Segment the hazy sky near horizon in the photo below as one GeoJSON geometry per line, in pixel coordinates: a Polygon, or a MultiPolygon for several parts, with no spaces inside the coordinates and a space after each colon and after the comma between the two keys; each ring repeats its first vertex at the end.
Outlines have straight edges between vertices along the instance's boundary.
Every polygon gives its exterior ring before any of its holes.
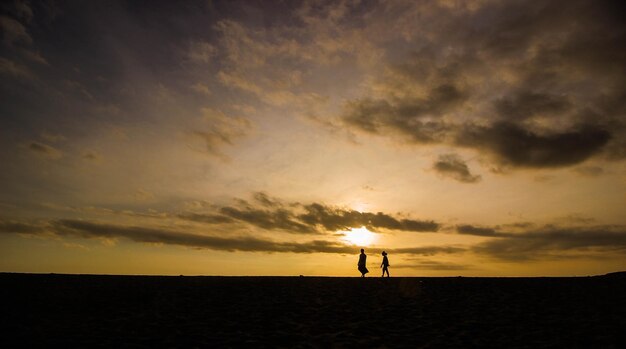
{"type": "Polygon", "coordinates": [[[588,275],[623,269],[626,261],[626,26],[622,1],[106,1],[13,1],[1,2],[0,29],[0,271],[141,274],[288,275],[355,275],[359,248],[367,248],[371,273],[377,276],[381,250],[389,252],[392,275],[588,275]]]}

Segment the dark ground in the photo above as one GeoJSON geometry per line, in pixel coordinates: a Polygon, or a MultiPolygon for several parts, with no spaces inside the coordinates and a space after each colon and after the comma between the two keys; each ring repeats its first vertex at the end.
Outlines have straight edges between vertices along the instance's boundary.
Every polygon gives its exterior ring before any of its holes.
{"type": "Polygon", "coordinates": [[[626,277],[621,273],[606,276],[571,278],[393,278],[241,277],[176,277],[0,274],[0,347],[241,347],[437,347],[626,348],[626,277]]]}

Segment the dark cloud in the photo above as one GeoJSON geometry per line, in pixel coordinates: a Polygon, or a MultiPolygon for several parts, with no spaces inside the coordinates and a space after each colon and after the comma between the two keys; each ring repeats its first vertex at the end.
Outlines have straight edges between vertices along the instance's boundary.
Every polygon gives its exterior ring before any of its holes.
{"type": "Polygon", "coordinates": [[[299,219],[310,225],[321,225],[327,230],[331,231],[344,230],[365,226],[372,230],[375,230],[380,228],[385,229],[410,231],[421,232],[436,232],[439,228],[439,224],[433,221],[426,221],[407,219],[398,219],[381,212],[375,213],[357,211],[331,207],[316,203],[303,206],[306,212],[298,216],[299,219]]]}
{"type": "Polygon", "coordinates": [[[228,238],[179,232],[165,229],[115,225],[73,220],[59,220],[52,223],[52,230],[59,235],[71,235],[89,238],[125,238],[137,242],[158,243],[187,246],[197,248],[206,248],[216,250],[237,251],[274,252],[285,252],[308,253],[320,252],[329,253],[354,253],[355,248],[350,246],[328,241],[314,241],[302,243],[279,242],[249,237],[228,238]]]}
{"type": "Polygon", "coordinates": [[[419,220],[395,217],[384,213],[361,212],[344,208],[334,207],[319,203],[303,204],[292,202],[284,202],[265,193],[258,192],[253,194],[254,203],[243,200],[237,200],[237,205],[217,207],[214,212],[206,212],[182,213],[177,216],[182,219],[211,224],[223,224],[244,223],[268,230],[281,230],[289,233],[300,234],[320,234],[327,231],[347,230],[364,226],[374,231],[381,229],[421,232],[437,232],[440,225],[432,220],[419,220]]]}
{"type": "Polygon", "coordinates": [[[439,173],[440,175],[454,179],[460,182],[469,183],[475,183],[481,180],[481,176],[477,175],[472,175],[466,163],[456,154],[445,154],[439,156],[438,160],[433,165],[433,169],[439,173]]]}
{"type": "Polygon", "coordinates": [[[521,167],[558,167],[580,163],[600,151],[605,144],[611,139],[611,132],[593,125],[578,125],[569,131],[553,132],[542,134],[532,131],[512,122],[497,122],[489,126],[468,125],[457,134],[456,142],[458,145],[476,148],[492,153],[502,162],[506,164],[521,167]]]}
{"type": "Polygon", "coordinates": [[[404,62],[395,55],[393,64],[386,68],[373,88],[364,96],[347,102],[341,119],[349,128],[419,144],[432,143],[471,148],[487,155],[499,165],[530,168],[551,168],[575,165],[593,157],[606,155],[613,160],[626,158],[626,148],[622,139],[626,138],[626,47],[626,22],[615,14],[616,2],[604,1],[574,1],[567,4],[522,2],[487,2],[470,10],[462,6],[447,7],[424,4],[416,5],[433,19],[411,27],[420,35],[411,53],[404,55],[404,62]]]}
{"type": "Polygon", "coordinates": [[[490,227],[467,225],[457,225],[456,233],[493,238],[473,246],[471,250],[479,254],[494,257],[499,259],[516,261],[560,258],[564,256],[585,253],[589,256],[610,252],[622,254],[626,253],[626,230],[624,226],[596,226],[588,225],[595,220],[574,215],[562,218],[566,222],[563,226],[547,225],[540,227],[526,223],[490,227]],[[507,232],[503,229],[512,229],[507,232]]]}
{"type": "Polygon", "coordinates": [[[534,116],[549,115],[557,115],[569,109],[571,104],[566,96],[532,92],[533,91],[520,91],[498,100],[494,103],[496,110],[500,116],[506,119],[523,120],[534,116]]]}
{"type": "Polygon", "coordinates": [[[502,227],[504,228],[523,229],[529,229],[535,226],[535,224],[530,222],[516,222],[514,223],[503,224],[502,227]]]}
{"type": "Polygon", "coordinates": [[[187,213],[180,213],[177,217],[181,219],[198,222],[210,224],[224,224],[233,223],[235,220],[227,216],[214,214],[209,214],[187,213]]]}
{"type": "Polygon", "coordinates": [[[308,225],[295,220],[294,212],[284,209],[267,210],[250,207],[241,208],[229,207],[222,207],[219,211],[222,215],[227,216],[235,220],[245,222],[261,228],[270,230],[275,229],[283,230],[289,232],[298,233],[313,234],[318,233],[314,226],[308,225]]]}
{"type": "Polygon", "coordinates": [[[500,259],[517,261],[522,260],[547,259],[567,253],[592,252],[601,253],[611,252],[621,254],[626,254],[626,230],[622,227],[601,226],[581,227],[557,227],[547,226],[541,229],[529,230],[519,233],[494,233],[497,238],[481,243],[473,247],[473,251],[479,254],[486,255],[500,259]]]}
{"type": "Polygon", "coordinates": [[[371,133],[382,134],[391,130],[403,134],[412,142],[421,143],[440,142],[442,138],[449,129],[442,121],[428,119],[432,117],[438,118],[453,108],[461,104],[465,99],[465,94],[453,85],[445,84],[434,87],[431,91],[428,98],[404,98],[387,100],[383,99],[364,99],[351,102],[347,106],[347,111],[343,120],[350,125],[371,133]]]}
{"type": "Polygon", "coordinates": [[[497,236],[500,234],[493,228],[485,227],[479,227],[471,225],[458,225],[455,230],[460,234],[472,235],[481,236],[486,236],[490,237],[497,236]]]}
{"type": "MultiPolygon", "coordinates": [[[[364,226],[372,230],[385,229],[424,232],[434,232],[438,230],[439,224],[432,221],[424,221],[408,219],[399,219],[380,212],[376,213],[364,212],[332,207],[317,203],[300,206],[290,205],[290,208],[276,208],[277,201],[272,201],[272,209],[252,207],[248,205],[243,207],[220,207],[219,213],[232,219],[248,223],[264,229],[279,229],[289,232],[310,234],[319,232],[318,226],[328,231],[347,230],[364,226]],[[303,209],[306,213],[298,213],[303,209]]],[[[263,200],[268,198],[262,195],[263,200]]],[[[267,206],[267,201],[262,203],[267,206]]]]}
{"type": "Polygon", "coordinates": [[[40,234],[44,232],[43,227],[35,224],[29,224],[13,221],[6,221],[0,220],[0,232],[5,233],[28,234],[40,234]]]}

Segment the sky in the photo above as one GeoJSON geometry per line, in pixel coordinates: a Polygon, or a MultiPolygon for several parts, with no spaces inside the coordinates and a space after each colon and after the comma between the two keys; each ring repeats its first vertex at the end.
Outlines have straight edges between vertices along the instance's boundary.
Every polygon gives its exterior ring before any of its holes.
{"type": "Polygon", "coordinates": [[[0,272],[199,275],[300,275],[359,276],[356,265],[360,248],[366,249],[371,276],[378,276],[382,250],[389,252],[391,276],[564,276],[601,274],[625,269],[626,259],[626,13],[623,1],[183,1],[12,1],[0,4],[0,272]]]}

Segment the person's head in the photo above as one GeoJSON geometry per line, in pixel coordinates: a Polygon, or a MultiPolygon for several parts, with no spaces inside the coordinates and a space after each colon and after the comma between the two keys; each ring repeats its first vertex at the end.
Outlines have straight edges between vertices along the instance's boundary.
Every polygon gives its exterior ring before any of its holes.
{"type": "Polygon", "coordinates": [[[360,253],[364,253],[364,249],[359,250],[362,252],[360,253]]]}
{"type": "Polygon", "coordinates": [[[382,253],[383,256],[386,256],[387,254],[384,250],[382,253]]]}

